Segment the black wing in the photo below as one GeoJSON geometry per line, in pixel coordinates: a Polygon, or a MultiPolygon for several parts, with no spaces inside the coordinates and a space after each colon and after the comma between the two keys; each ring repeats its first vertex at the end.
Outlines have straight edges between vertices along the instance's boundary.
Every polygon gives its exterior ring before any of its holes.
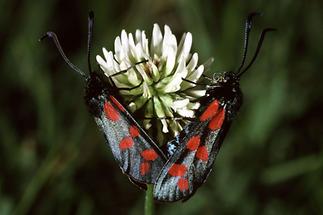
{"type": "Polygon", "coordinates": [[[218,100],[213,100],[197,118],[198,119],[190,123],[180,134],[178,138],[179,143],[174,153],[166,163],[157,179],[154,189],[154,199],[161,201],[170,201],[185,200],[189,198],[206,179],[212,168],[213,163],[221,145],[226,131],[230,123],[226,121],[226,109],[220,105],[218,100]]]}
{"type": "Polygon", "coordinates": [[[107,93],[103,93],[97,96],[86,99],[96,122],[104,134],[105,137],[114,157],[118,163],[123,172],[129,176],[133,181],[145,184],[154,184],[159,173],[166,161],[166,158],[159,148],[138,124],[128,111],[121,105],[115,97],[107,93]]]}

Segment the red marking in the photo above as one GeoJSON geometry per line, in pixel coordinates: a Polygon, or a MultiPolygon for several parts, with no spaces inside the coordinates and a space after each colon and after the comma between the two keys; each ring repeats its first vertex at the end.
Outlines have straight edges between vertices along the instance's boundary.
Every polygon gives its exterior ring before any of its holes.
{"type": "Polygon", "coordinates": [[[134,137],[138,137],[140,133],[139,134],[139,130],[136,126],[132,125],[131,127],[130,125],[129,132],[132,138],[133,137],[134,139],[134,137]]]}
{"type": "Polygon", "coordinates": [[[210,130],[216,130],[220,128],[221,128],[222,125],[224,120],[225,115],[225,111],[223,108],[217,115],[213,117],[208,126],[210,130]]]}
{"type": "Polygon", "coordinates": [[[154,149],[148,149],[143,151],[142,150],[141,155],[145,160],[152,161],[158,158],[158,155],[154,149]]]}
{"type": "Polygon", "coordinates": [[[120,111],[125,112],[125,108],[121,105],[115,97],[111,96],[110,97],[111,101],[117,106],[119,110],[122,110],[120,111]]]}
{"type": "Polygon", "coordinates": [[[150,166],[151,167],[149,163],[148,162],[144,162],[140,164],[140,174],[143,175],[147,174],[150,170],[150,166]]]}
{"type": "Polygon", "coordinates": [[[127,137],[123,138],[120,142],[119,147],[121,150],[125,150],[133,146],[134,143],[132,138],[130,137],[127,137]]]}
{"type": "Polygon", "coordinates": [[[181,192],[182,190],[182,192],[188,189],[189,185],[188,180],[184,178],[180,178],[177,183],[177,184],[179,188],[181,192]]]}
{"type": "Polygon", "coordinates": [[[197,151],[196,153],[196,157],[201,160],[203,161],[207,161],[208,159],[208,154],[207,147],[205,146],[200,146],[197,151]]]}
{"type": "Polygon", "coordinates": [[[182,176],[186,173],[187,169],[187,167],[185,165],[181,164],[173,164],[168,171],[168,175],[169,174],[172,176],[182,176]]]}
{"type": "Polygon", "coordinates": [[[202,121],[205,121],[211,118],[217,113],[219,106],[219,102],[216,100],[214,100],[206,109],[199,118],[201,122],[202,121]]]}
{"type": "Polygon", "coordinates": [[[194,136],[192,137],[191,137],[187,143],[186,147],[190,150],[193,151],[197,149],[200,144],[200,136],[194,136]]]}
{"type": "Polygon", "coordinates": [[[113,121],[115,121],[119,120],[120,116],[118,112],[109,102],[105,102],[104,105],[104,111],[107,118],[113,121]]]}

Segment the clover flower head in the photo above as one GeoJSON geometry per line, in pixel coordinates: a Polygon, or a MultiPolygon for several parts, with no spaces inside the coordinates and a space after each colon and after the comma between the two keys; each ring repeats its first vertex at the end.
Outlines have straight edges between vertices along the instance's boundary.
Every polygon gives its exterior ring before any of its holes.
{"type": "Polygon", "coordinates": [[[196,89],[195,85],[184,80],[185,79],[196,83],[204,71],[204,65],[198,65],[198,53],[191,54],[192,36],[189,32],[183,34],[182,38],[178,44],[175,36],[167,25],[164,26],[164,33],[163,35],[158,25],[154,23],[150,44],[144,31],[138,30],[133,34],[122,30],[121,36],[116,37],[114,44],[114,52],[103,49],[103,57],[98,55],[96,59],[106,76],[114,75],[112,79],[116,86],[121,89],[120,93],[127,103],[128,109],[132,112],[141,111],[143,116],[143,124],[145,129],[150,129],[154,122],[158,122],[157,127],[160,127],[163,133],[167,133],[171,131],[173,135],[177,135],[182,129],[188,118],[194,117],[195,111],[200,105],[196,100],[205,94],[205,90],[196,89]]]}

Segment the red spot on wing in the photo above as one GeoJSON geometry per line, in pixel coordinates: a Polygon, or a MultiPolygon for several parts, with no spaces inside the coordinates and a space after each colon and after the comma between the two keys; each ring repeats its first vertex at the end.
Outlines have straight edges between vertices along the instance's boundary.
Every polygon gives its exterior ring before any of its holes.
{"type": "Polygon", "coordinates": [[[190,150],[193,151],[197,149],[200,144],[200,136],[194,136],[192,137],[188,140],[186,147],[190,150]]]}
{"type": "Polygon", "coordinates": [[[145,160],[152,161],[158,158],[158,155],[154,149],[148,149],[143,151],[142,150],[141,155],[145,160]]]}
{"type": "Polygon", "coordinates": [[[202,121],[205,121],[211,118],[217,113],[219,106],[219,102],[216,100],[214,100],[206,109],[199,118],[201,122],[202,121]]]}
{"type": "Polygon", "coordinates": [[[210,130],[216,130],[220,128],[221,128],[222,125],[224,120],[225,115],[225,111],[223,108],[218,114],[213,117],[208,126],[210,130]]]}
{"type": "Polygon", "coordinates": [[[115,121],[119,120],[120,116],[118,112],[109,102],[105,102],[104,105],[104,111],[107,118],[113,121],[115,121]]]}
{"type": "Polygon", "coordinates": [[[168,171],[168,175],[169,174],[172,176],[182,176],[186,173],[187,169],[187,167],[183,164],[173,164],[168,171]]]}
{"type": "Polygon", "coordinates": [[[110,97],[111,101],[117,106],[120,111],[124,112],[125,110],[125,109],[119,102],[115,97],[111,96],[110,97]]]}
{"type": "Polygon", "coordinates": [[[140,174],[143,175],[147,174],[150,170],[151,166],[148,162],[144,162],[140,164],[140,174]]]}
{"type": "Polygon", "coordinates": [[[129,132],[132,138],[133,137],[134,139],[134,137],[138,137],[140,133],[139,134],[139,130],[136,126],[132,125],[131,127],[130,125],[129,132]]]}
{"type": "Polygon", "coordinates": [[[130,137],[127,137],[123,138],[120,142],[119,147],[121,150],[125,150],[133,146],[134,143],[132,138],[130,137]]]}
{"type": "Polygon", "coordinates": [[[208,154],[207,147],[205,146],[200,146],[197,151],[195,156],[200,160],[205,161],[209,160],[208,159],[208,154]]]}
{"type": "Polygon", "coordinates": [[[177,183],[178,187],[182,192],[188,189],[189,185],[188,180],[184,178],[180,178],[177,183]]]}

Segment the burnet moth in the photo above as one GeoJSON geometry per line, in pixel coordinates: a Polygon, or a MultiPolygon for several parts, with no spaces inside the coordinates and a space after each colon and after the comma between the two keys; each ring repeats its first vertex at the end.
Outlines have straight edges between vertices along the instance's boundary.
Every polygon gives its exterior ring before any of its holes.
{"type": "MultiPolygon", "coordinates": [[[[94,118],[97,124],[102,131],[115,159],[118,163],[123,173],[129,176],[130,180],[141,186],[145,184],[153,184],[166,161],[165,155],[154,142],[139,125],[136,121],[121,103],[121,99],[118,95],[118,90],[123,89],[115,86],[111,77],[107,78],[104,74],[92,71],[90,60],[92,37],[93,33],[94,14],[90,11],[88,22],[88,63],[89,75],[87,75],[76,66],[69,61],[62,49],[55,33],[51,32],[47,32],[41,39],[48,38],[52,39],[64,60],[70,67],[84,78],[86,83],[85,92],[85,102],[89,111],[94,118]]],[[[136,64],[146,63],[145,61],[136,64]]],[[[119,71],[122,73],[127,71],[119,71]]]]}
{"type": "MultiPolygon", "coordinates": [[[[164,150],[160,149],[141,127],[122,104],[122,100],[118,95],[119,88],[114,85],[111,77],[106,78],[103,74],[91,71],[90,54],[92,37],[93,15],[91,11],[89,16],[88,51],[88,60],[89,72],[88,76],[68,60],[59,44],[56,34],[48,32],[41,39],[48,37],[52,39],[66,63],[86,80],[85,102],[99,127],[102,131],[114,157],[122,170],[133,182],[142,187],[146,184],[154,184],[154,196],[155,200],[170,202],[189,199],[205,181],[211,170],[216,156],[228,130],[242,103],[242,93],[239,86],[240,77],[248,70],[255,60],[261,48],[266,32],[274,30],[270,28],[264,29],[261,34],[255,53],[249,64],[244,68],[248,47],[249,35],[252,23],[252,19],[257,13],[250,14],[246,22],[243,58],[237,72],[227,72],[209,79],[211,83],[206,86],[206,94],[200,101],[201,106],[196,114],[196,118],[186,125],[180,134],[166,144],[164,150]]],[[[136,66],[148,60],[133,65],[136,66]]]]}
{"type": "MultiPolygon", "coordinates": [[[[206,94],[200,101],[201,107],[197,110],[195,119],[187,125],[179,135],[173,140],[167,143],[168,153],[172,154],[167,161],[158,177],[154,187],[154,198],[161,201],[170,201],[185,200],[192,196],[198,188],[204,183],[212,169],[213,164],[216,156],[230,127],[232,121],[235,117],[242,103],[242,93],[239,85],[240,77],[251,67],[258,55],[262,45],[266,33],[276,29],[270,28],[264,29],[261,33],[255,53],[249,64],[245,67],[245,62],[248,49],[249,35],[252,25],[252,18],[259,13],[251,13],[247,18],[245,26],[245,33],[243,57],[240,65],[236,72],[231,71],[216,75],[212,78],[205,76],[211,82],[206,87],[206,94]]],[[[186,80],[196,85],[201,85],[196,83],[186,80]]]]}

